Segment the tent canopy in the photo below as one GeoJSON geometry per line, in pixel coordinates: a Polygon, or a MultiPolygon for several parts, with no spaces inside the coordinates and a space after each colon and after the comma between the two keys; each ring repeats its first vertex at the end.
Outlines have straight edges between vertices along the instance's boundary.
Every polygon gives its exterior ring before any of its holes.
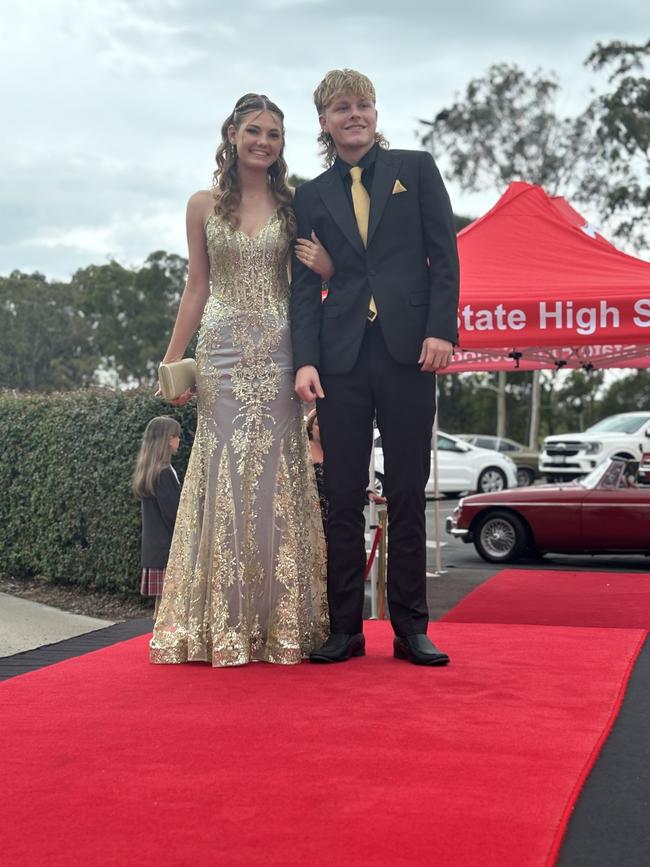
{"type": "Polygon", "coordinates": [[[586,220],[561,197],[550,197],[538,186],[514,181],[491,210],[458,233],[461,279],[459,313],[460,351],[449,372],[572,367],[646,367],[650,353],[650,264],[619,251],[588,225],[586,220]]]}

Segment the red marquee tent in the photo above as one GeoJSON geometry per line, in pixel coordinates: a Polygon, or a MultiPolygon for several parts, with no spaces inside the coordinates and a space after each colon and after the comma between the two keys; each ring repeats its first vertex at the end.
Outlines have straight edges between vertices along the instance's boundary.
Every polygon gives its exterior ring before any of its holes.
{"type": "Polygon", "coordinates": [[[512,183],[491,210],[459,233],[458,241],[461,269],[459,316],[461,350],[448,372],[572,367],[642,367],[650,361],[650,264],[621,252],[588,226],[584,218],[562,198],[548,196],[541,188],[521,182],[512,183]]]}

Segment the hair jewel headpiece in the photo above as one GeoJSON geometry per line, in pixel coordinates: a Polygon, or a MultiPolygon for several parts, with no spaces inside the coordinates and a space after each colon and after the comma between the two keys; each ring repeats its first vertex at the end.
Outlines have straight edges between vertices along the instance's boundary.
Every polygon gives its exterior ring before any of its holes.
{"type": "Polygon", "coordinates": [[[268,96],[264,94],[249,93],[239,98],[233,111],[233,118],[248,111],[257,109],[269,111],[276,113],[282,120],[284,116],[282,112],[268,96]]]}

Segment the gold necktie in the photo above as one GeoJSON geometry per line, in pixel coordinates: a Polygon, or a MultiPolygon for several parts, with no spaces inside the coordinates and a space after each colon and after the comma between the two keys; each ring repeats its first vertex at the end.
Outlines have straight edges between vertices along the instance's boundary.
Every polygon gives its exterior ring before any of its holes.
{"type": "MultiPolygon", "coordinates": [[[[359,166],[353,166],[350,170],[350,175],[352,180],[351,191],[354,212],[358,228],[364,247],[367,247],[368,226],[369,222],[370,202],[370,197],[361,180],[363,169],[359,166]]],[[[373,321],[377,318],[378,312],[374,299],[372,296],[369,302],[368,317],[369,321],[373,321]]]]}

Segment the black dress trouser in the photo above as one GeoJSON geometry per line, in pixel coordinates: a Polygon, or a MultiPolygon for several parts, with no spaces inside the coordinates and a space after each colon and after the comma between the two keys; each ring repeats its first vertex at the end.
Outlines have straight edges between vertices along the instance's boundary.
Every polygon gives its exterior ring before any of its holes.
{"type": "Polygon", "coordinates": [[[328,592],[332,633],[361,633],[364,596],[363,577],[366,563],[364,507],[375,414],[381,436],[384,456],[384,493],[388,501],[388,563],[387,586],[391,621],[396,634],[402,636],[427,632],[425,486],[429,476],[432,426],[435,412],[435,376],[421,371],[419,365],[401,365],[388,352],[378,320],[367,326],[357,362],[350,372],[340,375],[320,374],[325,397],[318,401],[317,410],[324,455],[325,484],[329,505],[327,532],[328,548],[328,592]]]}

